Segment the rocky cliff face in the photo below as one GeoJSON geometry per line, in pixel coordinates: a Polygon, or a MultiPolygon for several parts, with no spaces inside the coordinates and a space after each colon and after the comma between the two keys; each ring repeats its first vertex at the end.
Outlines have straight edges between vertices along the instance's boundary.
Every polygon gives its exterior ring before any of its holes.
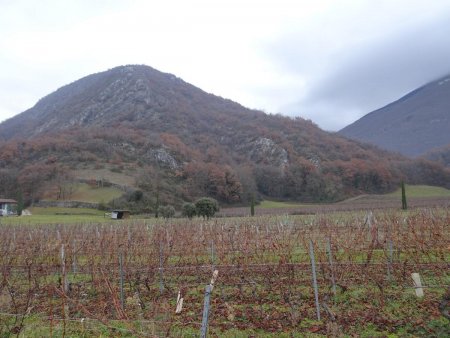
{"type": "Polygon", "coordinates": [[[258,137],[257,139],[238,145],[237,149],[247,154],[248,158],[252,161],[256,163],[262,163],[271,164],[277,167],[281,167],[285,166],[289,164],[288,154],[286,150],[272,140],[268,138],[262,137],[258,137]]]}

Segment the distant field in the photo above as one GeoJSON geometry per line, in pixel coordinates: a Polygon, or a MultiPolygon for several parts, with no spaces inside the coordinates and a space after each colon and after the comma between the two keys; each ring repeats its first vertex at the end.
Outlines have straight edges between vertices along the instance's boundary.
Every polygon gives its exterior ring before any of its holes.
{"type": "MultiPolygon", "coordinates": [[[[300,215],[335,212],[355,212],[359,210],[388,209],[401,209],[401,192],[399,191],[384,195],[364,195],[334,204],[302,204],[293,202],[263,201],[256,207],[256,215],[275,215],[279,214],[300,215]]],[[[65,223],[69,224],[84,223],[92,223],[109,221],[108,217],[104,218],[104,212],[95,209],[79,208],[55,208],[29,208],[33,216],[11,217],[4,217],[0,219],[1,224],[46,224],[65,223]]],[[[446,206],[450,205],[450,190],[438,187],[424,186],[406,186],[408,203],[410,207],[446,206]]],[[[107,201],[122,194],[120,190],[112,188],[91,189],[87,185],[83,185],[74,195],[76,200],[91,202],[107,201]]],[[[250,207],[241,207],[239,208],[222,208],[217,216],[222,217],[228,217],[233,216],[242,217],[250,214],[250,207]]],[[[133,219],[139,219],[143,215],[133,215],[133,219]]]]}
{"type": "MultiPolygon", "coordinates": [[[[440,187],[421,185],[405,185],[405,189],[407,197],[414,198],[439,197],[450,197],[450,190],[440,187]]],[[[401,197],[401,188],[392,193],[386,195],[386,196],[401,197]]]]}
{"type": "Polygon", "coordinates": [[[84,224],[105,222],[110,221],[110,218],[106,218],[102,215],[77,215],[72,214],[70,215],[34,215],[30,216],[10,217],[2,217],[0,220],[0,224],[17,225],[24,225],[31,224],[29,225],[46,224],[84,224]]]}
{"type": "MultiPolygon", "coordinates": [[[[450,190],[440,187],[421,185],[406,185],[406,192],[407,198],[421,198],[450,197],[450,190]]],[[[281,202],[277,201],[263,200],[257,207],[265,209],[276,208],[286,208],[299,207],[312,206],[315,204],[310,204],[308,205],[299,203],[291,202],[281,202]]],[[[365,199],[376,200],[390,199],[397,198],[401,199],[401,190],[400,188],[394,192],[388,194],[380,195],[363,195],[340,202],[340,204],[347,203],[351,203],[354,201],[365,199]]]]}
{"type": "MultiPolygon", "coordinates": [[[[401,209],[401,190],[399,189],[392,193],[380,195],[360,195],[337,203],[323,204],[303,204],[292,202],[262,201],[255,209],[257,215],[278,215],[282,214],[297,215],[337,212],[354,212],[360,210],[389,209],[401,209]]],[[[409,208],[417,208],[441,206],[449,207],[450,203],[450,190],[439,187],[406,185],[406,192],[409,208]]],[[[219,212],[219,216],[225,217],[230,216],[246,216],[250,214],[250,207],[224,208],[219,212]]]]}
{"type": "MultiPolygon", "coordinates": [[[[33,215],[25,216],[0,217],[0,225],[6,224],[17,225],[24,224],[24,225],[53,224],[69,224],[73,225],[80,224],[90,224],[110,222],[117,223],[126,222],[130,222],[130,219],[124,220],[112,220],[107,212],[101,210],[86,208],[74,208],[52,207],[32,207],[27,209],[33,215]]],[[[151,215],[131,215],[132,222],[151,218],[152,224],[157,224],[166,222],[163,218],[156,219],[151,215]]]]}
{"type": "Polygon", "coordinates": [[[51,207],[45,207],[47,208],[39,207],[32,207],[27,209],[35,216],[38,215],[48,215],[46,216],[53,215],[80,215],[99,216],[99,215],[103,216],[104,212],[100,210],[88,208],[73,208],[51,207]]]}
{"type": "MultiPolygon", "coordinates": [[[[70,196],[66,198],[66,201],[74,201],[90,203],[106,203],[114,199],[119,197],[123,194],[122,190],[116,187],[104,187],[100,188],[92,187],[85,183],[77,183],[74,188],[74,192],[70,196]]],[[[43,199],[49,201],[55,201],[54,194],[52,196],[43,199]]]]}
{"type": "Polygon", "coordinates": [[[94,203],[107,202],[111,201],[112,199],[120,197],[123,193],[123,191],[119,189],[114,187],[92,188],[87,184],[83,183],[78,185],[76,190],[70,198],[72,200],[86,202],[94,203]]]}
{"type": "Polygon", "coordinates": [[[92,179],[104,179],[116,184],[133,187],[135,184],[135,178],[124,173],[117,172],[113,172],[106,168],[104,169],[79,169],[72,172],[75,177],[77,178],[89,180],[92,179]]]}
{"type": "Polygon", "coordinates": [[[105,217],[105,213],[102,211],[94,209],[82,208],[67,208],[53,207],[43,208],[33,207],[27,209],[33,214],[29,216],[9,217],[2,217],[0,220],[1,224],[71,224],[92,223],[96,223],[110,221],[110,217],[105,217]]]}
{"type": "Polygon", "coordinates": [[[262,208],[282,208],[297,207],[301,206],[301,204],[293,202],[282,202],[265,200],[261,202],[257,207],[262,208]]]}

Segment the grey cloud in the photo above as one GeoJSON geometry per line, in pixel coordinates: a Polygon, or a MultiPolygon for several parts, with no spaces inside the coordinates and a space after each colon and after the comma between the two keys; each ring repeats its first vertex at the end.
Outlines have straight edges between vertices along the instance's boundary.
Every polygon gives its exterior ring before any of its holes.
{"type": "Polygon", "coordinates": [[[309,60],[311,56],[306,49],[298,48],[290,49],[287,56],[282,61],[286,68],[293,72],[302,73],[311,78],[308,86],[306,95],[298,101],[288,104],[280,109],[283,114],[298,115],[311,119],[324,129],[331,130],[337,130],[375,109],[379,108],[399,98],[408,92],[430,81],[450,73],[450,15],[445,13],[431,22],[425,22],[421,25],[398,32],[387,32],[377,40],[369,39],[349,48],[341,49],[339,53],[333,56],[325,53],[326,58],[318,56],[317,62],[309,60]],[[314,71],[308,71],[307,66],[311,61],[314,71]],[[318,68],[318,63],[322,63],[323,71],[318,68]],[[317,77],[313,74],[315,70],[317,77]]]}

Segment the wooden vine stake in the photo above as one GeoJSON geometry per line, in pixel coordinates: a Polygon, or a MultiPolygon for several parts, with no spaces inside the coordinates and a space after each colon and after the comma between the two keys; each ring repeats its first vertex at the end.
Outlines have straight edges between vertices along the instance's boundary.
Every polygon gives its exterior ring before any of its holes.
{"type": "Polygon", "coordinates": [[[61,244],[61,262],[62,280],[62,289],[64,293],[68,293],[69,286],[68,283],[67,275],[66,271],[65,252],[64,244],[61,244]]]}
{"type": "Polygon", "coordinates": [[[210,299],[214,284],[218,276],[218,270],[214,270],[212,278],[210,284],[206,286],[205,292],[204,305],[202,324],[200,336],[202,338],[206,338],[208,325],[209,309],[210,303],[210,299]]]}
{"type": "Polygon", "coordinates": [[[182,312],[183,302],[184,299],[182,294],[181,289],[180,289],[178,293],[176,309],[175,313],[178,314],[180,314],[182,312]]]}
{"type": "Polygon", "coordinates": [[[411,276],[414,282],[414,285],[417,298],[418,297],[423,297],[424,295],[424,294],[420,277],[419,273],[412,273],[411,276]]]}
{"type": "Polygon", "coordinates": [[[123,255],[122,251],[119,255],[119,269],[120,277],[119,281],[120,293],[120,302],[122,311],[124,311],[125,304],[124,293],[124,279],[123,260],[123,255]]]}
{"type": "Polygon", "coordinates": [[[160,242],[159,261],[160,265],[159,270],[159,275],[160,283],[159,288],[160,294],[163,294],[164,290],[164,283],[163,278],[164,280],[163,269],[163,260],[164,262],[163,253],[163,249],[162,242],[160,242]]]}
{"type": "Polygon", "coordinates": [[[329,260],[330,272],[330,276],[332,284],[332,290],[335,297],[336,297],[336,285],[334,273],[333,262],[332,257],[332,253],[331,240],[329,236],[327,239],[327,252],[329,260]]]}
{"type": "Polygon", "coordinates": [[[318,292],[318,287],[316,273],[315,261],[314,250],[314,246],[312,240],[310,240],[310,255],[312,270],[313,283],[314,293],[316,308],[317,320],[319,321],[321,320],[320,307],[318,292]]]}
{"type": "Polygon", "coordinates": [[[72,267],[73,273],[77,273],[77,263],[76,256],[75,243],[75,239],[73,239],[72,244],[73,242],[72,257],[72,267]]]}
{"type": "MultiPolygon", "coordinates": [[[[64,296],[68,293],[69,289],[69,285],[66,272],[65,253],[64,244],[61,244],[61,259],[62,279],[62,291],[64,296]]],[[[65,303],[65,299],[63,296],[63,312],[64,320],[68,320],[69,316],[69,305],[65,303]]],[[[65,321],[64,321],[64,325],[65,325],[65,321]]]]}
{"type": "Polygon", "coordinates": [[[214,263],[215,261],[214,256],[215,258],[214,249],[214,242],[212,239],[211,244],[211,264],[213,273],[215,271],[215,267],[214,263]]]}

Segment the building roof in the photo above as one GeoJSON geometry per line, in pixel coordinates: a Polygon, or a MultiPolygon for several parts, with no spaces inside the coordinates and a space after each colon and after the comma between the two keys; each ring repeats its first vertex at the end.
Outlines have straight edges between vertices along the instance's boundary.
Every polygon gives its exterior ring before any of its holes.
{"type": "Polygon", "coordinates": [[[17,201],[12,199],[0,199],[0,203],[6,204],[7,203],[13,204],[17,204],[17,201]]]}

